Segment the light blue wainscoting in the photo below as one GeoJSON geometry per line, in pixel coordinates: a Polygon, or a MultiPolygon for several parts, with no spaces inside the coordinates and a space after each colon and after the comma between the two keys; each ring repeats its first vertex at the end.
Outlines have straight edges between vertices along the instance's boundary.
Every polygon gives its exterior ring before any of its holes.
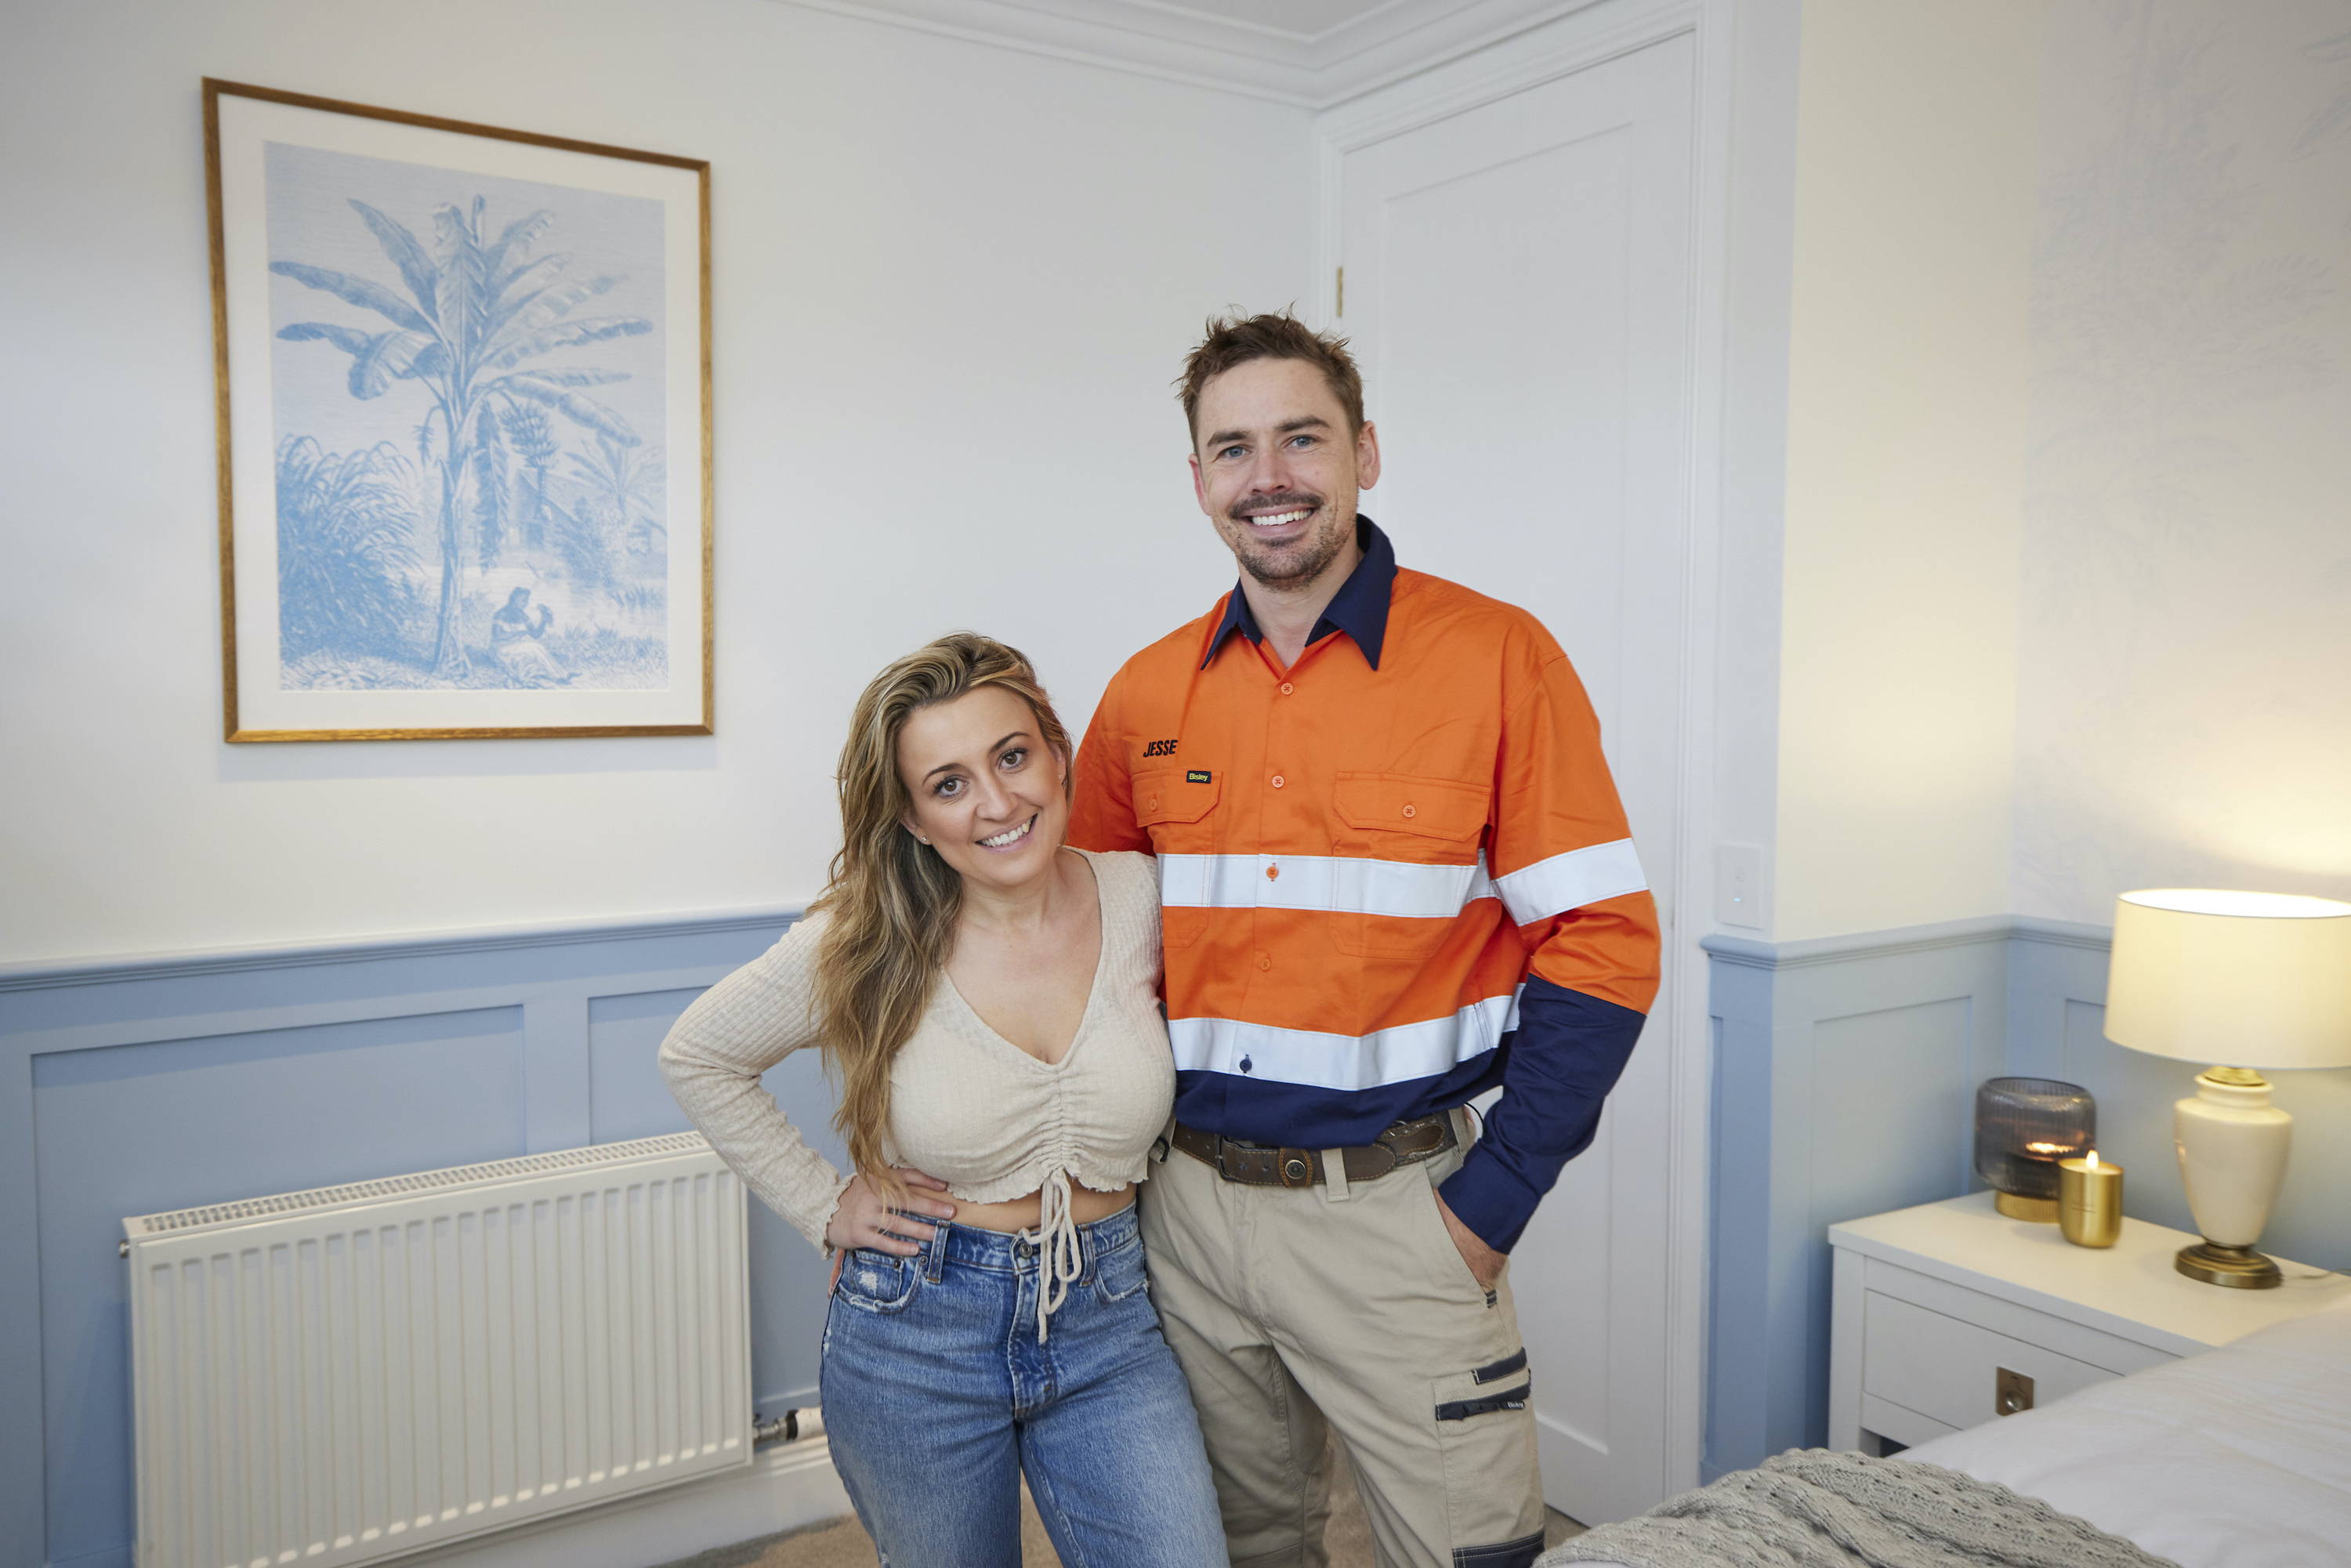
{"type": "MultiPolygon", "coordinates": [[[[1973,1091],[1981,1079],[2003,1073],[2052,1077],[2085,1085],[2097,1098],[2100,1151],[2126,1166],[2126,1213],[2136,1218],[2193,1231],[2171,1144],[2172,1102],[2192,1092],[2197,1065],[2146,1056],[2102,1037],[2109,930],[2026,917],[1998,917],[1778,945],[1719,936],[1707,938],[1716,1045],[1713,1223],[1705,1479],[1752,1465],[1786,1448],[1824,1443],[1830,1298],[1826,1227],[1840,1220],[1950,1197],[1980,1186],[1971,1171],[1973,1091]]],[[[2324,1269],[2351,1266],[2351,1071],[2275,1074],[2274,1101],[2297,1118],[2292,1166],[2262,1244],[2272,1252],[2324,1269]]]]}
{"type": "Polygon", "coordinates": [[[1840,1220],[1958,1195],[1970,1188],[1973,1085],[2001,1070],[2005,1026],[2005,920],[1984,920],[1778,945],[1725,936],[1707,937],[1717,1043],[1707,1435],[1701,1473],[1708,1480],[1787,1448],[1824,1443],[1830,1292],[1827,1227],[1840,1220]]]}
{"type": "MultiPolygon", "coordinates": [[[[0,1566],[130,1568],[134,1533],[125,1266],[116,1252],[123,1217],[684,1129],[655,1065],[657,1045],[674,1019],[706,985],[763,950],[794,916],[782,909],[708,918],[0,971],[0,1566]]],[[[754,1204],[750,1234],[754,1397],[763,1414],[814,1402],[826,1273],[817,1255],[778,1218],[754,1204]]],[[[833,1100],[813,1053],[799,1053],[769,1073],[767,1085],[820,1149],[840,1158],[829,1124],[833,1100]]]]}

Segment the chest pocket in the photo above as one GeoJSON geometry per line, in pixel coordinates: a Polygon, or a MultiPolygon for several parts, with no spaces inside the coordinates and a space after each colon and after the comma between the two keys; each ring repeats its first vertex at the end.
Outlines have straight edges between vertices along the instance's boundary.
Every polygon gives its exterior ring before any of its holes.
{"type": "Polygon", "coordinates": [[[1215,880],[1211,873],[1217,843],[1217,810],[1221,789],[1220,770],[1166,768],[1138,772],[1134,778],[1133,802],[1136,821],[1149,836],[1159,862],[1164,948],[1172,951],[1187,947],[1198,939],[1207,924],[1215,880]],[[1205,782],[1189,777],[1197,770],[1209,774],[1205,782]]]}
{"type": "Polygon", "coordinates": [[[1369,861],[1349,908],[1333,918],[1333,940],[1341,952],[1358,956],[1423,960],[1440,945],[1478,881],[1477,864],[1490,795],[1486,786],[1398,774],[1339,774],[1332,797],[1334,846],[1342,856],[1369,861]]]}

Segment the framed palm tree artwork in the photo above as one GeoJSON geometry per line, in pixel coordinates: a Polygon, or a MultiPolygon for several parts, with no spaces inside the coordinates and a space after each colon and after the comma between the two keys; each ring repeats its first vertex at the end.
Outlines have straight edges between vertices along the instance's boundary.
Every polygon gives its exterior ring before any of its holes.
{"type": "Polygon", "coordinates": [[[708,164],[689,160],[206,79],[204,99],[217,376],[225,733],[231,742],[706,734],[712,730],[708,164]]]}

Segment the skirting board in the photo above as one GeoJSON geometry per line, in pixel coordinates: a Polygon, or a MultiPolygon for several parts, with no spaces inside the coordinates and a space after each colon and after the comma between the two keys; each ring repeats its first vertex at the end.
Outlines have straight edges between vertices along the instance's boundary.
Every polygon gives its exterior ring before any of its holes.
{"type": "Polygon", "coordinates": [[[850,1501],[831,1462],[827,1440],[819,1435],[762,1449],[746,1470],[647,1494],[407,1560],[422,1568],[652,1568],[718,1547],[835,1520],[852,1513],[850,1501]]]}
{"type": "MultiPolygon", "coordinates": [[[[401,1560],[418,1568],[653,1568],[721,1547],[848,1517],[852,1509],[830,1459],[828,1441],[820,1435],[762,1449],[748,1468],[695,1483],[658,1490],[401,1560]]],[[[120,1549],[80,1555],[47,1564],[47,1568],[135,1568],[132,1549],[120,1549]]]]}

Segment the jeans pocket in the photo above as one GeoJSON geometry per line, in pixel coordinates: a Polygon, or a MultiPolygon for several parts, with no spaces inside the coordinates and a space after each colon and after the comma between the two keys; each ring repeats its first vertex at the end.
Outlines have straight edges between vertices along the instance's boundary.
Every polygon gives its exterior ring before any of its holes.
{"type": "Polygon", "coordinates": [[[1098,1300],[1106,1305],[1125,1301],[1144,1289],[1147,1281],[1144,1248],[1138,1234],[1095,1256],[1093,1288],[1098,1300]]]}
{"type": "Polygon", "coordinates": [[[837,1298],[852,1306],[872,1313],[887,1314],[904,1310],[921,1275],[914,1260],[861,1248],[852,1252],[844,1261],[836,1291],[837,1298]]]}

